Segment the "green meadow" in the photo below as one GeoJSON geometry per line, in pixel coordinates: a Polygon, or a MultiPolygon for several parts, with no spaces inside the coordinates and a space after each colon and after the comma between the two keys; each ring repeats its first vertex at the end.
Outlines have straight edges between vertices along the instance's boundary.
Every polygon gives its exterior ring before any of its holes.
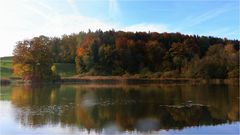
{"type": "Polygon", "coordinates": [[[1,57],[0,60],[0,76],[4,78],[7,77],[12,77],[13,76],[12,69],[12,57],[1,57]]]}
{"type": "MultiPolygon", "coordinates": [[[[0,76],[4,78],[14,77],[12,69],[12,57],[1,57],[0,60],[0,76]]],[[[55,66],[56,64],[58,74],[62,77],[67,77],[71,76],[76,75],[75,64],[69,63],[55,63],[55,66]]]]}

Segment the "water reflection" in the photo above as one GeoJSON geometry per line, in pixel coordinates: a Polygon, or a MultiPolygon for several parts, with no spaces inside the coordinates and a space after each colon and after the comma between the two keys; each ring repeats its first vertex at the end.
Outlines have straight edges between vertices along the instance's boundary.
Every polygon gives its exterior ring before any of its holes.
{"type": "Polygon", "coordinates": [[[34,86],[30,85],[19,85],[17,86],[13,86],[3,87],[1,91],[1,100],[10,100],[14,110],[14,117],[18,123],[27,127],[41,127],[47,125],[60,125],[63,127],[77,127],[81,129],[89,131],[102,132],[108,134],[124,131],[135,131],[144,132],[174,129],[181,129],[188,127],[206,125],[214,125],[239,121],[239,111],[238,104],[239,100],[238,96],[239,94],[237,86],[214,85],[210,86],[170,86],[136,87],[126,87],[122,86],[116,87],[93,86],[93,87],[77,85],[38,85],[34,86]]]}

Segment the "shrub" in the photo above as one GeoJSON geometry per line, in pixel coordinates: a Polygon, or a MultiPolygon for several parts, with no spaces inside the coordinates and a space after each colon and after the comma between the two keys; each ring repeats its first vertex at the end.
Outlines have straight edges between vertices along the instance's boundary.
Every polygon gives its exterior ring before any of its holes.
{"type": "Polygon", "coordinates": [[[235,69],[231,71],[228,72],[228,78],[239,78],[239,69],[237,69],[239,68],[235,69]]]}
{"type": "Polygon", "coordinates": [[[180,73],[176,70],[171,70],[173,71],[167,71],[162,73],[161,78],[176,78],[180,77],[179,74],[180,73]]]}
{"type": "Polygon", "coordinates": [[[227,76],[227,68],[226,63],[223,63],[218,61],[214,61],[210,59],[203,59],[199,64],[197,70],[198,70],[197,72],[197,76],[203,78],[226,78],[227,76]]]}

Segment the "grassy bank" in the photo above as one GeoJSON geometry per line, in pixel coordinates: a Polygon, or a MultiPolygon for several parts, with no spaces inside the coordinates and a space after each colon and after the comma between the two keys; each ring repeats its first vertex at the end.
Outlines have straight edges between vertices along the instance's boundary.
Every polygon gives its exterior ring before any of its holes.
{"type": "Polygon", "coordinates": [[[0,58],[0,76],[3,77],[12,77],[13,76],[12,71],[12,57],[4,57],[0,58]]]}
{"type": "MultiPolygon", "coordinates": [[[[13,74],[12,67],[12,57],[1,57],[0,60],[0,75],[2,78],[6,78],[15,77],[13,74]]],[[[58,74],[62,77],[67,77],[71,76],[76,75],[75,64],[69,63],[55,63],[55,66],[56,64],[58,74]]]]}
{"type": "MultiPolygon", "coordinates": [[[[63,83],[74,83],[87,84],[91,83],[100,84],[185,84],[189,83],[194,84],[204,83],[219,84],[238,84],[238,79],[208,79],[202,79],[182,78],[177,78],[173,76],[169,75],[164,75],[167,73],[162,74],[161,76],[156,73],[152,74],[146,74],[148,73],[132,75],[126,74],[122,76],[92,76],[86,75],[80,76],[76,75],[75,64],[67,63],[55,63],[55,64],[57,68],[57,72],[61,77],[62,78],[60,82],[63,83]]],[[[1,83],[4,84],[8,84],[10,80],[11,81],[14,81],[15,76],[13,75],[12,70],[12,57],[2,57],[0,62],[1,83]]]]}

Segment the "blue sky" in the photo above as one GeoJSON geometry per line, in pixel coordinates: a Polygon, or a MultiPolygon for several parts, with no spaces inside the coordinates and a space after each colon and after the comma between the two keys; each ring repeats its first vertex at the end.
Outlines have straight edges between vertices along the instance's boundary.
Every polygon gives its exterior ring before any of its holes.
{"type": "Polygon", "coordinates": [[[12,54],[12,51],[16,42],[20,40],[31,38],[38,35],[57,36],[83,31],[101,29],[105,31],[111,29],[127,31],[146,31],[169,32],[180,32],[184,34],[210,35],[220,37],[226,37],[232,39],[240,39],[239,12],[239,0],[0,0],[0,15],[1,19],[0,28],[1,43],[0,50],[0,56],[8,56],[12,54]]]}

